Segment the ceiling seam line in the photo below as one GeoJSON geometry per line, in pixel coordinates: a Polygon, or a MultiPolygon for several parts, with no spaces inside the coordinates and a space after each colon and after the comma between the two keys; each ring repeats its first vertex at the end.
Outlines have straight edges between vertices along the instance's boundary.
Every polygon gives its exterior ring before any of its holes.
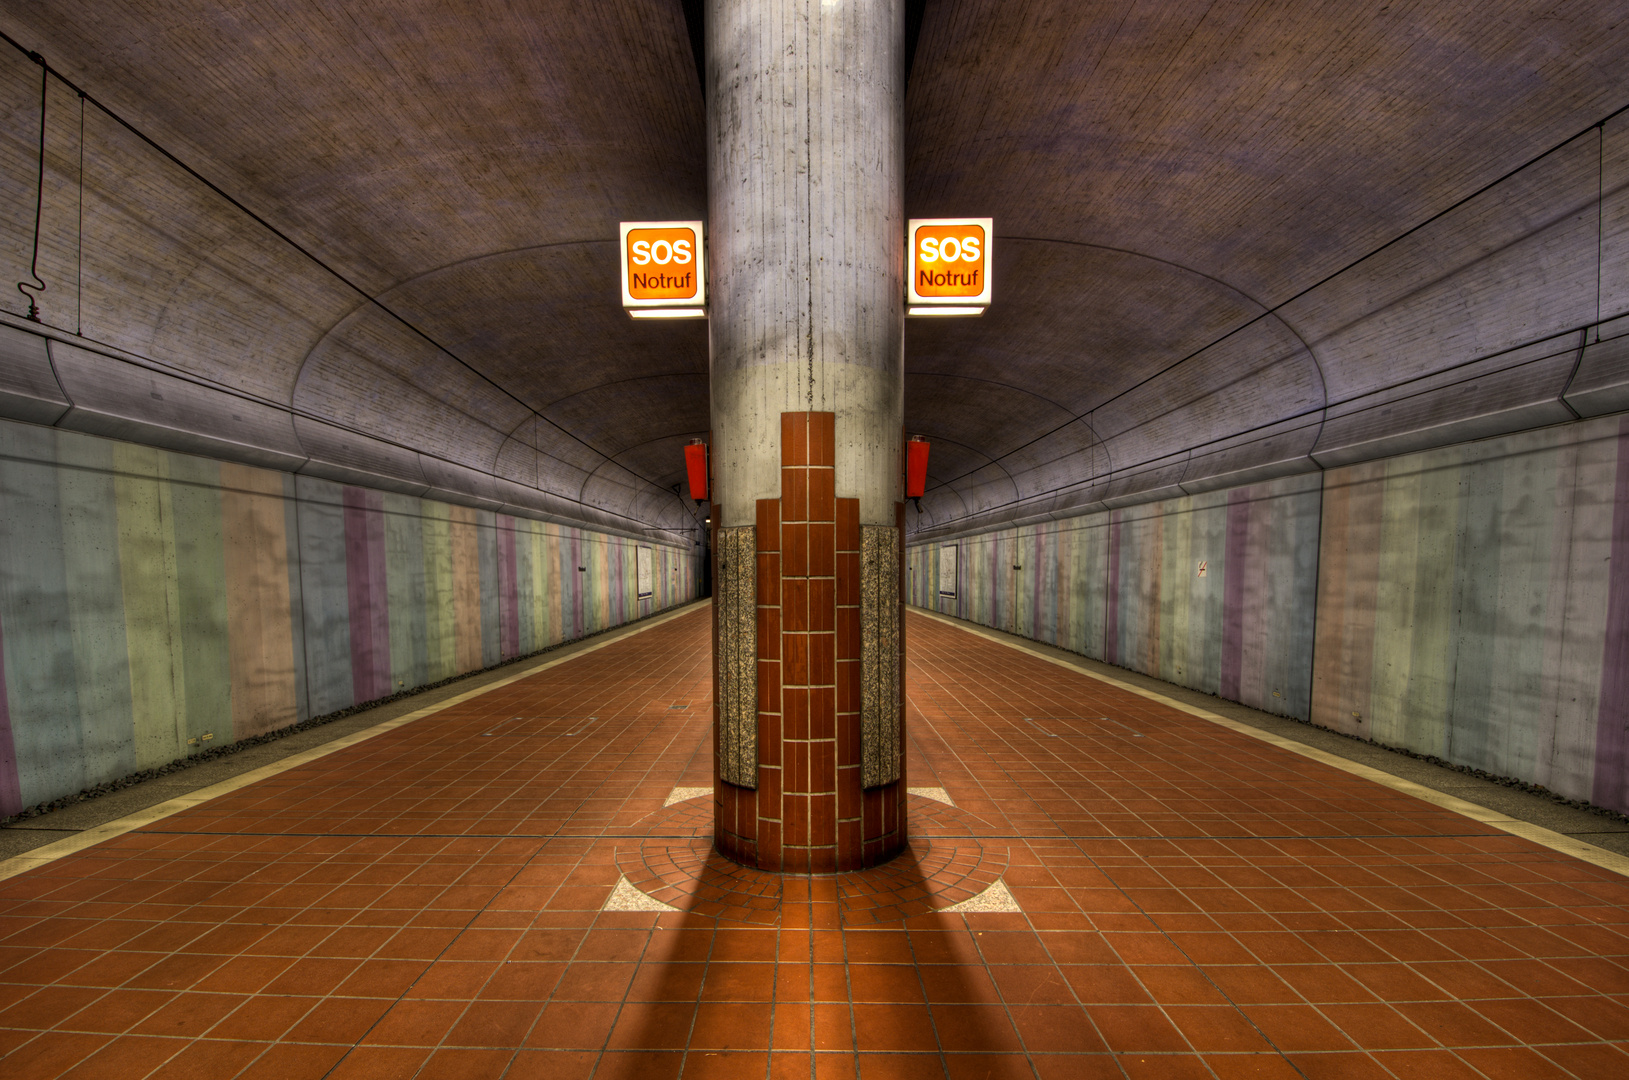
{"type": "MultiPolygon", "coordinates": [[[[0,38],[61,82],[180,169],[344,285],[444,354],[523,408],[532,409],[525,402],[436,341],[421,329],[399,314],[196,170],[56,69],[39,53],[25,48],[1,29],[0,38]]],[[[544,418],[565,435],[603,458],[609,457],[596,447],[544,418]]],[[[646,477],[638,478],[660,491],[660,487],[646,477]]]]}
{"type": "MultiPolygon", "coordinates": [[[[1535,155],[1389,240],[1259,314],[1213,341],[1127,388],[1075,419],[1079,419],[1169,372],[1189,360],[1269,316],[1277,315],[1279,311],[1344,273],[1428,226],[1584,135],[1604,125],[1629,110],[1629,104],[1624,104],[1577,132],[1535,155]]],[[[1231,289],[1249,299],[1246,293],[1211,276],[1170,261],[1138,252],[1073,240],[1039,237],[1003,236],[997,235],[1001,239],[1067,244],[1085,247],[1099,247],[1147,258],[1190,271],[1231,289]]],[[[1050,430],[1024,446],[1030,445],[1062,430],[1066,424],[1050,430]]],[[[1025,447],[1017,447],[1011,454],[1025,447]]]]}

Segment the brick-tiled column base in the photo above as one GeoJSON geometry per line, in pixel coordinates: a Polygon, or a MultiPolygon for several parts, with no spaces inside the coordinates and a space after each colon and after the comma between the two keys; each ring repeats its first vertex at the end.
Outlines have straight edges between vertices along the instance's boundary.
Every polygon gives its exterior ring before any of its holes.
{"type": "Polygon", "coordinates": [[[821,873],[851,870],[884,862],[903,849],[906,838],[904,770],[895,782],[864,791],[861,779],[860,521],[858,499],[835,497],[834,413],[824,412],[782,413],[782,497],[757,503],[757,790],[724,782],[715,764],[716,846],[725,856],[761,869],[821,873]]]}

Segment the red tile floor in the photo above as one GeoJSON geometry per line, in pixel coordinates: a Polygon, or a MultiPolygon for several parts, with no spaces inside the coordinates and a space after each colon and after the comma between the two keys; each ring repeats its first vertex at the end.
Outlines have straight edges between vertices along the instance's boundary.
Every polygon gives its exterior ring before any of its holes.
{"type": "Polygon", "coordinates": [[[0,884],[0,1077],[265,1078],[890,1077],[1629,1077],[1629,880],[917,614],[910,617],[910,785],[947,788],[957,808],[913,796],[913,849],[889,868],[838,878],[770,878],[706,859],[707,800],[662,806],[672,788],[710,783],[708,614],[704,609],[0,884]],[[683,910],[659,913],[600,910],[623,875],[683,910]],[[1022,913],[944,912],[1000,875],[1022,913]]]}

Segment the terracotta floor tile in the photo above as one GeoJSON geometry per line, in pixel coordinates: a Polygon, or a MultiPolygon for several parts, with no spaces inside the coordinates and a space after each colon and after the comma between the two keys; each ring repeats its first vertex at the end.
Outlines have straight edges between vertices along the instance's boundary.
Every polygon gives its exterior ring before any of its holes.
{"type": "Polygon", "coordinates": [[[950,1080],[1034,1080],[1034,1073],[1028,1056],[1020,1052],[1008,1053],[948,1053],[944,1054],[945,1074],[950,1080]]]}
{"type": "Polygon", "coordinates": [[[573,959],[578,962],[593,961],[611,961],[638,962],[650,937],[649,932],[632,929],[593,929],[585,935],[573,959]]]}
{"type": "Polygon", "coordinates": [[[1288,964],[1274,966],[1275,973],[1298,992],[1305,1000],[1317,1004],[1340,1002],[1372,1002],[1376,999],[1373,993],[1339,967],[1325,964],[1288,964]]]}
{"type": "Polygon", "coordinates": [[[1126,1077],[1136,1080],[1197,1080],[1210,1074],[1204,1060],[1199,1055],[1174,1053],[1163,1055],[1141,1054],[1124,1054],[1119,1056],[1118,1062],[1126,1077]]]}
{"type": "Polygon", "coordinates": [[[1272,1048],[1247,1013],[1230,1006],[1166,1006],[1166,1014],[1193,1047],[1204,1054],[1229,1053],[1263,1053],[1272,1048]]]}
{"type": "Polygon", "coordinates": [[[743,963],[733,962],[720,962],[716,960],[708,965],[700,995],[701,1001],[766,1002],[775,1000],[777,964],[760,962],[743,963]]]}
{"type": "Polygon", "coordinates": [[[207,1040],[195,1040],[149,1075],[156,1080],[212,1080],[224,1076],[234,1076],[269,1049],[271,1044],[254,1042],[207,1040]]]}
{"type": "Polygon", "coordinates": [[[5,1078],[118,1075],[151,1067],[168,1076],[587,1078],[706,1076],[1156,1078],[1617,1076],[1628,1061],[1629,969],[1629,885],[1592,868],[1105,684],[910,615],[911,782],[946,786],[959,809],[914,809],[912,863],[864,877],[769,878],[705,857],[705,821],[661,805],[672,787],[711,784],[708,612],[700,610],[289,772],[12,880],[0,892],[0,1050],[5,1078]],[[1025,912],[956,914],[916,908],[870,922],[912,888],[975,882],[1001,874],[1025,912]],[[582,737],[473,738],[522,716],[596,719],[582,737]],[[662,915],[598,910],[622,875],[686,909],[662,915]]]}
{"type": "Polygon", "coordinates": [[[1393,1080],[1393,1074],[1369,1054],[1359,1051],[1337,1053],[1287,1053],[1288,1060],[1309,1080],[1393,1080]]]}
{"type": "Polygon", "coordinates": [[[1109,1050],[1122,1053],[1129,1051],[1173,1052],[1178,1053],[1191,1052],[1191,1048],[1160,1008],[1150,1006],[1090,1005],[1083,1007],[1109,1050]]]}
{"type": "Polygon", "coordinates": [[[275,995],[256,995],[235,999],[241,1002],[236,1009],[209,1029],[210,1037],[220,1039],[244,1039],[254,1041],[268,1041],[280,1038],[314,1008],[322,1003],[322,999],[311,997],[298,997],[275,995]]]}
{"type": "Polygon", "coordinates": [[[1252,1005],[1245,1010],[1246,1017],[1283,1052],[1343,1052],[1357,1049],[1357,1045],[1315,1007],[1308,1005],[1252,1005]]]}
{"type": "Polygon", "coordinates": [[[1140,965],[1132,969],[1134,974],[1143,984],[1154,1001],[1162,1005],[1223,1005],[1227,1000],[1206,972],[1188,965],[1140,965]]]}
{"type": "Polygon", "coordinates": [[[812,1023],[813,1004],[806,1001],[781,1002],[774,1005],[772,1015],[772,1052],[810,1050],[813,1046],[812,1023]]]}
{"type": "Polygon", "coordinates": [[[619,1001],[624,998],[638,965],[625,962],[588,962],[573,964],[566,969],[553,989],[553,999],[568,1001],[619,1001]]]}
{"type": "Polygon", "coordinates": [[[909,935],[903,930],[879,930],[854,931],[845,935],[846,959],[849,964],[895,964],[910,965],[916,963],[911,947],[909,935]]]}
{"type": "Polygon", "coordinates": [[[1362,963],[1343,965],[1343,971],[1381,1000],[1390,1002],[1409,1001],[1441,1001],[1450,998],[1446,992],[1410,967],[1394,963],[1362,963]]]}
{"type": "Polygon", "coordinates": [[[416,1080],[497,1080],[504,1075],[515,1052],[507,1049],[444,1048],[434,1052],[417,1073],[416,1080]]]}
{"type": "Polygon", "coordinates": [[[177,997],[174,992],[131,989],[109,991],[61,1021],[61,1026],[68,1030],[114,1034],[126,1031],[177,997]]]}
{"type": "Polygon", "coordinates": [[[622,1006],[607,1044],[608,1051],[683,1050],[689,1043],[697,1009],[694,1002],[655,1002],[651,1003],[629,1003],[622,1006]]]}
{"type": "Polygon", "coordinates": [[[397,1077],[411,1077],[430,1056],[429,1047],[385,1046],[352,1046],[328,1076],[333,1080],[392,1080],[397,1077]]]}
{"type": "Polygon", "coordinates": [[[243,1072],[239,1074],[237,1080],[321,1080],[326,1077],[350,1047],[346,1045],[281,1044],[271,1046],[243,1072]]]}
{"type": "Polygon", "coordinates": [[[1473,1046],[1494,1046],[1512,1043],[1513,1039],[1506,1032],[1463,1004],[1451,1001],[1393,1003],[1392,1007],[1441,1045],[1448,1047],[1473,1046]]]}
{"type": "Polygon", "coordinates": [[[1576,996],[1563,998],[1543,998],[1544,1005],[1601,1039],[1620,1041],[1629,1040],[1629,1003],[1598,996],[1576,996]]]}
{"type": "Polygon", "coordinates": [[[922,981],[915,966],[897,965],[858,964],[849,966],[849,983],[852,1000],[857,1002],[922,1003],[925,999],[922,981]]]}
{"type": "Polygon", "coordinates": [[[862,1053],[858,1057],[858,1074],[861,1080],[942,1080],[947,1074],[942,1058],[938,1054],[918,1053],[862,1053]]]}
{"type": "Polygon", "coordinates": [[[114,1040],[114,1035],[56,1032],[46,1032],[31,1039],[5,1056],[4,1061],[8,1080],[44,1080],[48,1077],[57,1077],[64,1071],[83,1061],[114,1040]]]}
{"type": "Polygon", "coordinates": [[[124,1036],[111,1041],[76,1065],[62,1072],[62,1076],[76,1080],[126,1080],[132,1076],[141,1077],[161,1065],[170,1057],[184,1048],[186,1044],[180,1040],[138,1036],[124,1036]]]}
{"type": "Polygon", "coordinates": [[[481,993],[495,976],[513,965],[484,962],[441,961],[427,964],[404,992],[408,999],[445,999],[465,1001],[481,993]]]}
{"type": "Polygon", "coordinates": [[[1023,1051],[1024,1046],[1013,1025],[1012,1015],[1004,1005],[935,1004],[930,1009],[940,1046],[946,1053],[1002,1056],[1023,1051]]]}
{"type": "Polygon", "coordinates": [[[1579,1077],[1607,1077],[1629,1075],[1629,1049],[1623,1044],[1587,1043],[1583,1044],[1566,1044],[1545,1046],[1539,1049],[1540,1053],[1555,1064],[1579,1077]]]}
{"type": "Polygon", "coordinates": [[[1455,1051],[1460,1057],[1491,1080],[1555,1080],[1570,1075],[1556,1064],[1533,1049],[1526,1047],[1509,1047],[1505,1048],[1466,1048],[1455,1051]]]}
{"type": "Polygon", "coordinates": [[[376,1045],[435,1047],[462,1015],[468,1003],[463,1001],[417,1000],[403,1000],[394,1004],[363,1038],[362,1043],[376,1045]]]}
{"type": "Polygon", "coordinates": [[[699,997],[706,965],[698,962],[663,962],[640,964],[625,996],[632,1001],[695,1001],[699,997]]]}
{"type": "Polygon", "coordinates": [[[193,986],[193,990],[200,992],[248,994],[262,991],[295,962],[292,958],[279,957],[238,956],[230,958],[193,986]]]}
{"type": "Polygon", "coordinates": [[[1449,1050],[1406,1050],[1402,1051],[1374,1051],[1371,1056],[1383,1067],[1398,1077],[1428,1077],[1432,1080],[1480,1080],[1482,1074],[1468,1064],[1454,1052],[1449,1050]]]}
{"type": "Polygon", "coordinates": [[[543,1010],[543,1003],[534,1001],[478,1000],[470,1003],[467,1009],[444,1038],[444,1045],[462,1047],[517,1048],[521,1046],[543,1010]]]}
{"type": "Polygon", "coordinates": [[[214,1026],[246,1002],[244,996],[225,994],[185,993],[177,996],[161,1009],[155,1011],[131,1029],[136,1034],[164,1036],[199,1037],[210,1031],[214,1026]]]}
{"type": "Polygon", "coordinates": [[[1155,964],[1184,964],[1189,961],[1165,934],[1154,932],[1115,932],[1103,934],[1105,942],[1123,962],[1130,965],[1155,964]]]}
{"type": "Polygon", "coordinates": [[[690,1045],[694,1049],[721,1051],[767,1050],[770,1044],[773,1007],[767,1003],[703,1002],[698,1007],[690,1045]]]}
{"type": "Polygon", "coordinates": [[[43,1030],[52,1026],[63,1017],[77,1014],[102,998],[108,991],[97,988],[62,986],[46,986],[35,991],[0,1013],[0,1027],[26,1028],[43,1030]]]}
{"type": "Polygon", "coordinates": [[[1096,965],[1068,966],[1058,969],[1078,1000],[1085,1004],[1150,1004],[1153,1000],[1146,989],[1130,968],[1117,965],[1096,965]]]}
{"type": "Polygon", "coordinates": [[[1041,965],[992,965],[987,968],[1003,999],[1010,1003],[1043,1004],[1077,1004],[1077,998],[1061,970],[1051,964],[1041,965]]]}
{"type": "Polygon", "coordinates": [[[815,964],[812,982],[814,1001],[849,1001],[848,980],[848,969],[846,965],[838,964],[815,964]]]}
{"type": "Polygon", "coordinates": [[[1268,1052],[1207,1055],[1203,1057],[1204,1062],[1219,1080],[1298,1080],[1303,1076],[1290,1061],[1276,1052],[1268,1052]]]}
{"type": "Polygon", "coordinates": [[[874,1051],[937,1052],[938,1044],[929,1008],[925,1005],[858,1003],[852,1006],[856,1046],[863,1056],[874,1051]]]}
{"type": "Polygon", "coordinates": [[[592,1076],[599,1080],[676,1080],[683,1065],[684,1055],[677,1051],[608,1051],[597,1060],[585,1055],[581,1062],[558,1053],[538,1051],[522,1051],[505,1080],[575,1080],[592,1076]]]}
{"type": "Polygon", "coordinates": [[[1435,1041],[1410,1022],[1405,1016],[1386,1003],[1370,1004],[1327,1004],[1318,1007],[1324,1016],[1355,1044],[1364,1050],[1423,1048],[1435,1047],[1435,1041]]]}
{"type": "Polygon", "coordinates": [[[1090,1013],[1082,1006],[1038,1005],[1011,1005],[1010,1013],[1026,1050],[1032,1054],[1053,1053],[1099,1053],[1110,1049],[1103,1034],[1099,1032],[1090,1013]]]}

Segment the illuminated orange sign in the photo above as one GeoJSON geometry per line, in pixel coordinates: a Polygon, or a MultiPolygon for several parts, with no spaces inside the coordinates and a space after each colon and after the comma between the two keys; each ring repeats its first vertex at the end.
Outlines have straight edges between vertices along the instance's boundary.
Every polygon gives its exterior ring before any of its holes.
{"type": "Polygon", "coordinates": [[[954,307],[957,314],[976,314],[990,303],[990,263],[991,219],[922,219],[909,221],[909,277],[907,298],[913,314],[951,313],[946,309],[954,307]]]}
{"type": "Polygon", "coordinates": [[[623,222],[621,226],[621,275],[624,306],[631,309],[701,308],[705,303],[703,231],[701,222],[623,222]]]}

